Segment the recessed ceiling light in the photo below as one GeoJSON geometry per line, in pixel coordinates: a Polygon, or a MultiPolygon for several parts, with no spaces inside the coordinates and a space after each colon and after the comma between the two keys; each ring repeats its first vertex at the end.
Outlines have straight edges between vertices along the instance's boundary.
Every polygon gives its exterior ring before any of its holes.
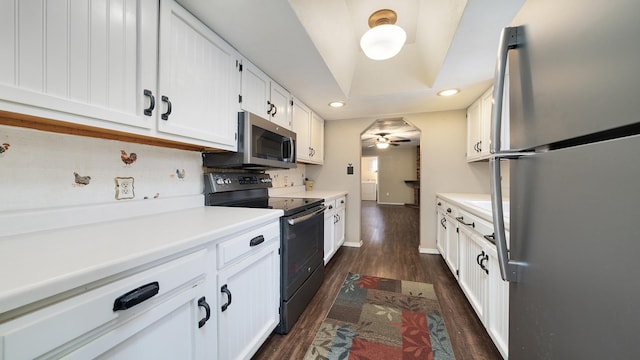
{"type": "Polygon", "coordinates": [[[437,93],[438,96],[451,96],[455,95],[460,92],[459,91],[458,89],[445,89],[447,90],[443,90],[437,93]]]}
{"type": "Polygon", "coordinates": [[[343,101],[334,101],[329,103],[329,106],[336,108],[339,108],[344,106],[347,104],[343,101]]]}

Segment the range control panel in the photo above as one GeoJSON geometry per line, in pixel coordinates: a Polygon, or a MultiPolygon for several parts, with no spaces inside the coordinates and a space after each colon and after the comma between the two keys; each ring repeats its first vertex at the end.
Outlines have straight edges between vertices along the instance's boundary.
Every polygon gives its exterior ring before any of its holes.
{"type": "Polygon", "coordinates": [[[205,189],[205,193],[215,193],[229,191],[266,188],[272,187],[272,181],[269,174],[259,173],[204,173],[205,189]]]}

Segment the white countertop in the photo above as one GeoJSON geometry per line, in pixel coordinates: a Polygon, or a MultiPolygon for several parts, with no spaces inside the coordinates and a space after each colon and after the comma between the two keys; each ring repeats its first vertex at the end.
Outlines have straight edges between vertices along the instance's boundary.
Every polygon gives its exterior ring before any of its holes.
{"type": "MultiPolygon", "coordinates": [[[[489,222],[493,223],[490,194],[456,193],[438,193],[436,195],[444,200],[480,217],[489,222]]],[[[507,200],[503,202],[504,219],[505,229],[509,230],[509,201],[507,200]]]]}
{"type": "Polygon", "coordinates": [[[202,207],[183,210],[52,230],[0,237],[0,314],[46,298],[178,253],[214,242],[240,231],[272,221],[283,215],[281,210],[216,207],[202,207]]]}
{"type": "Polygon", "coordinates": [[[303,185],[299,187],[287,188],[274,189],[269,192],[270,196],[283,197],[296,197],[317,198],[321,198],[325,200],[333,199],[338,197],[347,195],[347,191],[331,190],[316,190],[306,191],[303,185]]]}

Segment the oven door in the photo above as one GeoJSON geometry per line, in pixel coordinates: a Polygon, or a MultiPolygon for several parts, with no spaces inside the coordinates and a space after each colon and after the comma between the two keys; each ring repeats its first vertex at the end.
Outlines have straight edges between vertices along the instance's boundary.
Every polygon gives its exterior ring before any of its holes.
{"type": "Polygon", "coordinates": [[[284,301],[288,300],[305,281],[317,267],[318,265],[323,263],[324,241],[324,216],[325,206],[321,206],[312,208],[303,212],[289,216],[281,218],[281,227],[282,239],[281,250],[282,254],[281,258],[282,274],[282,296],[284,301]]]}

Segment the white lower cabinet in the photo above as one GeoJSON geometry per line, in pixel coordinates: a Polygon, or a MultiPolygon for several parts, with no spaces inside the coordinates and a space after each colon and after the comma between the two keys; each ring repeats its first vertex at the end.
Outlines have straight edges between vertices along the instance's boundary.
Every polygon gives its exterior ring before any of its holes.
{"type": "Polygon", "coordinates": [[[325,199],[324,203],[327,208],[325,212],[324,235],[324,262],[325,266],[344,243],[345,239],[346,209],[346,196],[339,196],[341,197],[325,199]]]}
{"type": "Polygon", "coordinates": [[[201,250],[81,294],[29,313],[0,325],[0,359],[64,358],[73,359],[104,358],[158,358],[201,359],[207,356],[207,347],[215,346],[217,325],[206,309],[215,304],[215,297],[206,297],[206,252],[201,250]]]}
{"type": "Polygon", "coordinates": [[[502,280],[497,257],[496,246],[486,238],[493,234],[493,225],[489,222],[470,212],[459,208],[441,198],[436,198],[438,228],[436,235],[438,248],[454,276],[458,278],[458,283],[470,304],[485,327],[489,335],[504,358],[508,358],[509,308],[509,283],[502,280]],[[457,268],[452,265],[457,263],[457,268]]]}
{"type": "Polygon", "coordinates": [[[486,262],[484,249],[481,243],[478,243],[477,236],[465,227],[459,227],[460,247],[460,257],[459,284],[469,301],[481,320],[485,323],[486,319],[485,315],[486,311],[488,280],[488,274],[480,264],[486,262]]]}
{"type": "Polygon", "coordinates": [[[446,263],[456,278],[458,278],[459,261],[458,228],[457,220],[455,218],[458,210],[441,200],[438,200],[437,205],[437,215],[438,227],[436,239],[437,247],[446,263]]]}
{"type": "Polygon", "coordinates": [[[249,359],[258,349],[279,323],[280,291],[280,233],[279,222],[275,222],[270,225],[256,229],[218,244],[217,248],[218,262],[218,309],[218,359],[249,359]]]}
{"type": "Polygon", "coordinates": [[[335,215],[336,211],[335,206],[335,199],[330,201],[325,201],[326,211],[325,209],[324,224],[324,265],[326,266],[329,261],[334,254],[337,250],[335,243],[335,215]]]}

